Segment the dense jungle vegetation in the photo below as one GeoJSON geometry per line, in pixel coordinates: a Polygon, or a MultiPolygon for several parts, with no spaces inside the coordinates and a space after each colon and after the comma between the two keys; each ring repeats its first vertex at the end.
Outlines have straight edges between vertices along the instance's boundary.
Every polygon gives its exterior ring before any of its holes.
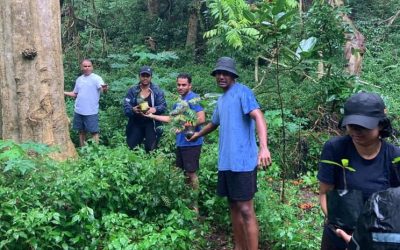
{"type": "MultiPolygon", "coordinates": [[[[153,80],[165,90],[169,109],[178,98],[175,88],[175,78],[179,72],[192,73],[194,91],[200,94],[209,120],[215,103],[215,94],[220,92],[210,72],[219,56],[230,56],[236,59],[241,82],[253,89],[268,121],[268,134],[273,163],[267,171],[260,171],[258,176],[259,190],[254,201],[260,228],[260,249],[319,249],[323,219],[317,199],[318,187],[316,175],[321,147],[328,138],[343,133],[337,127],[344,100],[352,94],[362,90],[377,92],[382,95],[387,105],[389,115],[397,129],[400,108],[398,84],[400,80],[400,1],[347,0],[344,6],[334,7],[322,0],[302,1],[302,10],[296,0],[251,1],[233,0],[145,0],[63,0],[62,5],[62,39],[64,55],[65,90],[71,91],[79,72],[79,62],[87,57],[93,61],[95,71],[109,84],[109,91],[100,99],[100,144],[90,143],[79,150],[79,158],[56,163],[47,156],[52,149],[40,144],[30,143],[17,144],[10,141],[0,141],[0,249],[232,249],[229,213],[226,201],[216,196],[218,132],[208,135],[202,152],[199,176],[200,188],[196,193],[190,192],[181,173],[174,165],[175,140],[170,125],[165,125],[160,147],[148,155],[141,149],[130,151],[125,144],[125,127],[127,120],[122,111],[122,102],[129,87],[138,82],[137,75],[141,65],[150,65],[154,70],[153,80]],[[344,53],[345,35],[353,32],[355,26],[366,38],[360,75],[353,75],[346,72],[344,53]],[[193,199],[198,199],[200,215],[190,209],[193,199]],[[355,23],[353,27],[343,22],[344,13],[355,23]],[[192,17],[197,20],[195,29],[189,24],[192,17]]],[[[68,113],[72,121],[74,100],[66,98],[68,113]]],[[[75,145],[79,145],[78,134],[70,130],[75,145]]],[[[391,140],[398,144],[396,133],[391,140]]]]}

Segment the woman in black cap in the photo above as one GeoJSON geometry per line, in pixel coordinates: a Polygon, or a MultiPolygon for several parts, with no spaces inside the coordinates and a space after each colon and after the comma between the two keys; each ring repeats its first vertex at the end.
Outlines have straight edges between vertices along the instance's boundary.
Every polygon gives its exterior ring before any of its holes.
{"type": "Polygon", "coordinates": [[[159,134],[159,129],[160,123],[145,116],[145,115],[154,114],[159,115],[164,113],[167,107],[163,90],[157,85],[152,82],[152,69],[148,66],[142,66],[139,71],[139,83],[131,87],[128,91],[124,101],[124,113],[129,119],[126,128],[126,140],[130,149],[133,149],[144,141],[145,150],[148,152],[156,148],[157,141],[159,134]]]}
{"type": "MultiPolygon", "coordinates": [[[[383,101],[378,94],[361,92],[352,96],[346,101],[344,108],[344,116],[339,126],[347,131],[347,135],[333,138],[324,144],[321,156],[321,161],[319,165],[318,179],[320,182],[320,191],[319,195],[320,205],[327,219],[328,217],[327,193],[333,189],[360,190],[364,202],[375,192],[399,185],[397,178],[398,167],[395,168],[392,163],[393,159],[400,156],[400,149],[392,144],[385,142],[384,138],[390,136],[392,129],[391,124],[385,113],[385,106],[383,101]],[[333,162],[337,164],[330,164],[333,162]]],[[[331,221],[326,221],[322,238],[321,249],[325,250],[346,249],[347,245],[343,240],[336,235],[334,230],[329,230],[334,226],[331,221]]],[[[347,233],[352,233],[350,229],[347,233]]]]}

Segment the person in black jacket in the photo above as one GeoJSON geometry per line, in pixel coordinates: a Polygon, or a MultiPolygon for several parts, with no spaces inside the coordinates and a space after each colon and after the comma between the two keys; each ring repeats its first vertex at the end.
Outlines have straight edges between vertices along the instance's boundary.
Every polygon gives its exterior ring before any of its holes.
{"type": "Polygon", "coordinates": [[[159,115],[165,113],[167,105],[165,100],[164,93],[157,84],[152,83],[152,69],[148,66],[144,66],[140,68],[139,74],[140,82],[136,85],[131,87],[128,91],[124,101],[124,113],[129,119],[126,128],[126,138],[129,148],[133,149],[144,141],[145,150],[148,152],[156,148],[157,140],[161,130],[159,129],[160,123],[144,116],[151,114],[159,115]]]}

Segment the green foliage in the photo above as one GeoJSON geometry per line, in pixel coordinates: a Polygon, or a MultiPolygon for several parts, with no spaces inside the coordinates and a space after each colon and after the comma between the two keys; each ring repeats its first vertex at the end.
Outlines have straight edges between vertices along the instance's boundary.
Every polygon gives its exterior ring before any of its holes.
{"type": "Polygon", "coordinates": [[[400,163],[400,157],[397,157],[393,159],[392,162],[394,164],[396,164],[400,163]]]}
{"type": "Polygon", "coordinates": [[[279,179],[275,179],[264,172],[260,172],[258,177],[259,181],[259,192],[257,192],[255,199],[256,212],[259,220],[260,232],[260,239],[267,239],[270,249],[286,249],[290,250],[305,249],[319,249],[323,222],[323,217],[318,204],[318,197],[311,190],[305,189],[301,189],[296,185],[291,185],[286,188],[287,196],[287,203],[280,202],[279,191],[280,186],[279,179]]]}
{"type": "Polygon", "coordinates": [[[365,42],[366,52],[364,53],[361,79],[366,87],[368,87],[371,91],[375,91],[390,98],[385,99],[385,103],[388,107],[389,114],[393,116],[392,122],[398,127],[398,114],[400,110],[400,104],[397,100],[397,96],[400,94],[398,84],[400,82],[399,61],[399,18],[394,18],[396,13],[400,8],[400,2],[392,0],[384,2],[352,0],[351,3],[353,10],[352,14],[360,31],[364,34],[366,38],[365,42]]]}
{"type": "MultiPolygon", "coordinates": [[[[17,144],[0,143],[0,163],[3,171],[0,175],[0,248],[87,249],[215,249],[211,243],[203,242],[215,227],[229,236],[231,226],[226,200],[216,197],[218,133],[212,133],[205,138],[201,160],[199,200],[200,214],[204,220],[196,221],[193,213],[188,207],[193,198],[184,184],[182,173],[173,168],[175,137],[166,124],[159,150],[148,156],[140,149],[131,152],[125,148],[125,118],[122,112],[122,101],[128,88],[137,83],[137,69],[145,63],[154,67],[153,81],[164,88],[169,106],[176,101],[175,79],[178,72],[192,73],[194,91],[201,95],[220,92],[214,78],[208,76],[218,56],[227,55],[236,59],[241,81],[253,88],[269,123],[269,145],[274,162],[267,173],[259,173],[259,191],[255,200],[261,233],[262,247],[277,249],[318,249],[323,220],[314,196],[318,183],[316,172],[321,147],[331,134],[338,134],[336,123],[343,103],[351,94],[360,90],[376,91],[382,94],[396,126],[400,105],[396,98],[400,93],[397,85],[400,74],[398,64],[399,31],[398,18],[389,26],[389,21],[400,7],[398,1],[350,0],[350,8],[333,8],[324,1],[313,1],[312,6],[300,15],[296,0],[254,1],[252,5],[237,0],[209,1],[199,11],[204,14],[199,21],[198,44],[194,50],[183,48],[187,33],[187,22],[193,1],[160,1],[160,14],[154,17],[148,15],[146,1],[69,1],[63,1],[63,35],[65,79],[66,90],[72,89],[79,72],[79,62],[84,56],[93,59],[96,71],[110,85],[110,91],[101,97],[100,109],[101,144],[109,147],[93,145],[80,149],[80,159],[62,164],[54,163],[35,151],[30,153],[17,144]],[[352,29],[342,24],[342,13],[350,14],[357,27],[367,38],[361,77],[351,77],[342,69],[345,63],[343,56],[344,33],[352,29]],[[280,203],[281,177],[299,177],[303,184],[286,186],[286,203],[280,203]],[[156,51],[149,48],[145,41],[151,37],[156,42],[156,51]],[[311,209],[299,208],[305,201],[314,204],[311,209]],[[202,37],[210,40],[209,46],[204,46],[202,37]],[[323,74],[317,70],[317,65],[323,65],[323,74]],[[287,165],[282,164],[283,155],[288,158],[287,165]],[[286,153],[280,148],[283,143],[287,144],[286,153]],[[281,94],[282,110],[277,92],[281,94]],[[168,9],[167,2],[174,4],[168,9]],[[204,36],[202,30],[209,30],[204,36]],[[278,89],[276,79],[281,83],[278,89]]],[[[203,105],[209,120],[216,102],[207,100],[203,105]]],[[[72,121],[73,99],[66,99],[68,113],[72,121]]],[[[71,130],[74,142],[78,144],[77,132],[71,130]]]]}
{"type": "Polygon", "coordinates": [[[199,228],[193,219],[196,214],[188,209],[190,197],[186,190],[182,173],[170,169],[172,159],[159,152],[149,155],[141,150],[133,152],[124,147],[109,149],[102,146],[93,145],[81,149],[79,161],[71,161],[63,164],[41,165],[34,173],[21,176],[8,176],[9,181],[5,182],[6,172],[1,174],[0,199],[0,246],[7,248],[25,248],[58,249],[107,246],[112,249],[118,248],[118,244],[136,249],[145,249],[149,246],[155,246],[157,238],[162,249],[173,249],[176,244],[182,249],[189,249],[187,242],[202,242],[197,237],[199,228]],[[120,230],[109,226],[113,218],[115,224],[120,225],[120,230]]]}
{"type": "MultiPolygon", "coordinates": [[[[251,26],[252,13],[250,11],[249,5],[242,0],[210,0],[208,6],[211,16],[218,21],[214,28],[204,33],[204,38],[212,38],[218,36],[223,36],[226,42],[231,46],[235,48],[242,48],[244,45],[244,41],[246,38],[255,39],[259,38],[259,31],[251,26]]],[[[213,40],[215,46],[218,42],[220,46],[220,44],[224,41],[220,40],[213,40]]]]}
{"type": "Polygon", "coordinates": [[[175,109],[174,109],[170,112],[171,122],[170,124],[174,130],[175,131],[184,129],[186,123],[192,124],[196,124],[197,122],[197,115],[195,111],[191,109],[190,110],[190,105],[195,105],[199,103],[200,102],[200,98],[194,98],[189,101],[182,100],[180,97],[175,103],[175,109]]]}
{"type": "Polygon", "coordinates": [[[39,144],[31,142],[27,142],[22,144],[18,144],[12,141],[8,140],[0,140],[0,166],[4,173],[9,172],[16,175],[24,175],[33,171],[40,167],[42,164],[46,164],[47,154],[55,151],[55,149],[43,144],[39,144]]]}

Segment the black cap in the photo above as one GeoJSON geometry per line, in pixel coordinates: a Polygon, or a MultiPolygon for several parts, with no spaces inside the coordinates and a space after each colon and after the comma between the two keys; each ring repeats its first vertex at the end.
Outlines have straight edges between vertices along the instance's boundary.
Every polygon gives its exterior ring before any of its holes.
{"type": "Polygon", "coordinates": [[[226,71],[234,75],[234,78],[238,78],[239,76],[237,73],[234,59],[233,59],[229,57],[223,57],[219,58],[214,69],[211,73],[212,76],[215,76],[217,71],[226,71]]]}
{"type": "Polygon", "coordinates": [[[150,66],[143,66],[140,68],[139,75],[143,74],[147,74],[151,76],[152,76],[152,70],[150,66]]]}
{"type": "Polygon", "coordinates": [[[343,127],[352,124],[361,126],[366,128],[371,129],[377,128],[379,123],[382,119],[386,118],[385,109],[385,105],[382,99],[378,94],[374,93],[361,92],[350,97],[346,102],[344,106],[344,116],[341,125],[343,127]]]}

